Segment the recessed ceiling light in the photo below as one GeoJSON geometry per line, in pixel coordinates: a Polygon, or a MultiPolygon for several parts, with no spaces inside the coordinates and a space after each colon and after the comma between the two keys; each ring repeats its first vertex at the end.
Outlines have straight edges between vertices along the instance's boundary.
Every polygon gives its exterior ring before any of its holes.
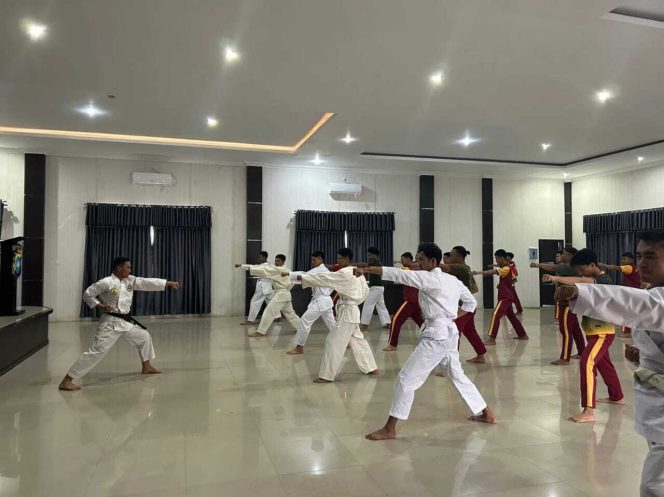
{"type": "Polygon", "coordinates": [[[595,96],[597,100],[601,103],[604,103],[610,99],[614,97],[611,91],[607,90],[601,90],[597,92],[596,92],[595,96]]]}
{"type": "Polygon", "coordinates": [[[432,74],[429,79],[432,85],[436,86],[440,86],[443,83],[444,79],[444,74],[441,70],[432,74]]]}
{"type": "Polygon", "coordinates": [[[644,157],[642,156],[638,156],[637,159],[639,163],[643,161],[644,159],[644,157]]]}
{"type": "Polygon", "coordinates": [[[90,118],[94,118],[101,115],[105,115],[107,112],[97,107],[91,102],[87,106],[83,107],[77,109],[78,112],[85,114],[90,118]]]}
{"type": "Polygon", "coordinates": [[[26,32],[30,38],[34,41],[40,40],[40,39],[44,38],[47,32],[47,28],[45,25],[31,22],[28,22],[25,27],[26,32]]]}
{"type": "Polygon", "coordinates": [[[475,138],[471,137],[468,131],[467,131],[465,135],[462,139],[457,140],[455,143],[463,145],[465,147],[467,147],[471,144],[476,142],[480,140],[479,138],[475,138]]]}
{"type": "Polygon", "coordinates": [[[551,143],[543,143],[542,142],[541,147],[543,151],[547,151],[551,146],[551,143]]]}
{"type": "Polygon", "coordinates": [[[208,127],[212,128],[217,127],[219,123],[217,119],[215,117],[209,116],[208,116],[206,120],[207,124],[208,127]]]}
{"type": "Polygon", "coordinates": [[[311,162],[315,164],[315,165],[319,165],[325,162],[325,161],[321,159],[319,154],[317,151],[314,158],[311,162]]]}
{"type": "Polygon", "coordinates": [[[226,46],[224,53],[225,60],[230,63],[236,61],[241,57],[235,48],[230,46],[226,46]]]}
{"type": "Polygon", "coordinates": [[[569,177],[571,173],[565,172],[562,173],[563,178],[567,178],[569,177]]]}
{"type": "Polygon", "coordinates": [[[349,144],[357,140],[358,139],[352,136],[351,135],[349,131],[348,131],[344,137],[339,140],[343,142],[349,144]]]}

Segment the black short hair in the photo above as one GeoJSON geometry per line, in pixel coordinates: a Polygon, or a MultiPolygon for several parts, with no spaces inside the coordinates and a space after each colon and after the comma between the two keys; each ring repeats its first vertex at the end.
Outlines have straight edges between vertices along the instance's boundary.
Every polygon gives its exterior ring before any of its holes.
{"type": "Polygon", "coordinates": [[[325,261],[325,257],[324,252],[320,251],[315,251],[310,255],[313,257],[320,258],[325,261]]]}
{"type": "Polygon", "coordinates": [[[443,252],[443,257],[449,257],[451,256],[451,252],[445,252],[444,254],[443,252]]]}
{"type": "Polygon", "coordinates": [[[401,254],[401,257],[404,258],[410,259],[411,261],[413,260],[413,256],[411,252],[403,252],[405,253],[401,254]]]}
{"type": "Polygon", "coordinates": [[[503,249],[499,249],[494,252],[494,256],[506,258],[507,256],[507,252],[503,249]]]}
{"type": "Polygon", "coordinates": [[[575,255],[578,251],[577,249],[570,245],[569,246],[565,246],[563,250],[564,252],[568,252],[570,254],[575,255]]]}
{"type": "Polygon", "coordinates": [[[269,255],[267,251],[262,251],[261,250],[260,255],[266,258],[268,258],[269,255]]]}
{"type": "Polygon", "coordinates": [[[506,256],[512,258],[514,258],[514,253],[510,252],[506,252],[506,256]]]}
{"type": "Polygon", "coordinates": [[[279,259],[285,262],[286,260],[286,256],[282,254],[277,254],[275,257],[275,259],[279,259]]]}
{"type": "Polygon", "coordinates": [[[423,253],[427,258],[434,259],[439,263],[442,262],[442,251],[438,245],[434,243],[423,243],[418,246],[417,251],[423,253]]]}
{"type": "Polygon", "coordinates": [[[368,253],[378,256],[380,255],[380,251],[377,247],[373,246],[369,246],[367,250],[368,253]]]}
{"type": "Polygon", "coordinates": [[[664,242],[664,230],[648,230],[650,231],[645,231],[638,234],[638,240],[648,243],[655,243],[655,244],[664,242]]]}
{"type": "Polygon", "coordinates": [[[353,251],[349,248],[345,247],[343,248],[342,248],[337,251],[337,255],[338,255],[342,257],[347,257],[351,262],[353,259],[353,251]]]}
{"type": "Polygon", "coordinates": [[[562,255],[563,253],[563,251],[561,250],[559,250],[554,253],[557,255],[562,255]]]}
{"type": "Polygon", "coordinates": [[[463,258],[464,258],[471,254],[470,253],[464,246],[455,246],[451,249],[454,251],[458,253],[463,258]]]}
{"type": "Polygon", "coordinates": [[[570,261],[570,265],[574,266],[587,265],[592,264],[590,263],[598,264],[598,258],[596,253],[590,249],[586,248],[576,251],[570,261]]]}
{"type": "Polygon", "coordinates": [[[112,262],[112,271],[116,271],[114,270],[119,266],[124,264],[127,262],[131,262],[129,258],[122,256],[118,257],[116,257],[112,262]]]}
{"type": "Polygon", "coordinates": [[[626,257],[629,258],[634,259],[634,255],[633,253],[628,251],[629,252],[624,252],[622,255],[622,257],[626,257]]]}

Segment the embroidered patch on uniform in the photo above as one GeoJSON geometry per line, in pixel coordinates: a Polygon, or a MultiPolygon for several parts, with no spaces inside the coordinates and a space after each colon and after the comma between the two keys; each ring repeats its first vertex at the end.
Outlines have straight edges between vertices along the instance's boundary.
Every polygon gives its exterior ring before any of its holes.
{"type": "Polygon", "coordinates": [[[127,291],[130,292],[132,291],[132,285],[127,285],[127,291]]]}
{"type": "Polygon", "coordinates": [[[111,293],[114,295],[118,295],[119,291],[117,288],[114,287],[111,289],[111,293]]]}

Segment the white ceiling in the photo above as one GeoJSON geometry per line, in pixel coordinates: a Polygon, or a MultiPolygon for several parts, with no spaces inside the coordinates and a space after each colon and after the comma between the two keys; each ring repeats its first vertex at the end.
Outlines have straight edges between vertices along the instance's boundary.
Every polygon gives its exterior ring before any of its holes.
{"type": "MultiPolygon", "coordinates": [[[[462,174],[562,177],[562,167],[391,160],[359,156],[363,152],[563,163],[664,139],[664,29],[601,20],[601,16],[622,4],[664,14],[664,0],[621,1],[595,0],[470,0],[232,0],[2,0],[0,7],[0,126],[60,129],[286,145],[294,145],[326,111],[337,115],[294,155],[89,142],[0,135],[0,146],[61,155],[115,156],[208,162],[307,165],[318,151],[328,167],[389,170],[446,171],[462,174]],[[32,43],[21,29],[21,21],[30,18],[48,25],[48,37],[32,43]],[[74,110],[92,100],[110,113],[92,120],[74,110]],[[229,66],[222,57],[225,42],[236,46],[242,60],[229,66]],[[602,106],[593,97],[595,90],[610,88],[617,96],[602,106]],[[428,75],[442,68],[447,76],[443,86],[432,89],[428,75]],[[453,142],[468,132],[482,140],[466,148],[453,142]],[[348,129],[360,139],[349,146],[338,141],[348,129]],[[205,125],[206,115],[217,115],[221,125],[211,130],[205,125]],[[553,143],[544,155],[541,142],[553,143]]],[[[647,157],[642,166],[664,160],[664,146],[657,145],[565,169],[575,175],[635,167],[637,154],[647,157]]]]}

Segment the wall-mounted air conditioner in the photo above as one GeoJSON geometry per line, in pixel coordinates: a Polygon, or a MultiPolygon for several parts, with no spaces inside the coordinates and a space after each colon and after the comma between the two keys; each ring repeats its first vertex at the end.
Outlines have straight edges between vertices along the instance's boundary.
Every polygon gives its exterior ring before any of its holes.
{"type": "Polygon", "coordinates": [[[153,173],[137,172],[133,172],[131,176],[132,184],[144,186],[153,186],[170,187],[175,186],[175,177],[171,174],[153,173]]]}
{"type": "Polygon", "coordinates": [[[360,195],[362,192],[362,184],[342,183],[330,183],[330,194],[337,194],[360,195]]]}

